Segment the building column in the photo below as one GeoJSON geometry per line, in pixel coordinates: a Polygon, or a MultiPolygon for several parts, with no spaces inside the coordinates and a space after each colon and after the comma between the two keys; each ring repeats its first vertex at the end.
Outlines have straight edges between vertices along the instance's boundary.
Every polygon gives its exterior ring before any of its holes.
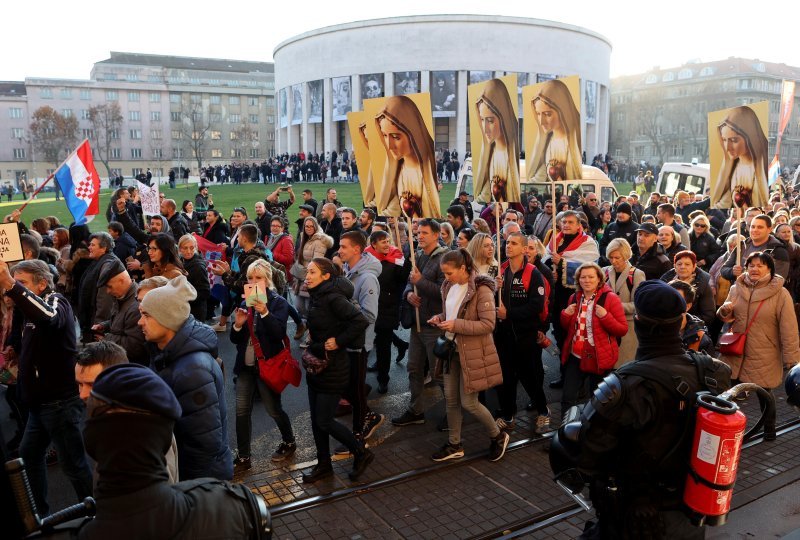
{"type": "Polygon", "coordinates": [[[386,97],[395,96],[394,87],[394,72],[384,72],[384,96],[386,97]]]}
{"type": "Polygon", "coordinates": [[[464,154],[470,150],[467,147],[467,125],[468,121],[467,108],[467,102],[468,72],[465,70],[459,70],[457,76],[457,98],[456,121],[456,148],[462,161],[464,154]]]}
{"type": "Polygon", "coordinates": [[[420,92],[425,93],[430,91],[430,81],[431,71],[420,71],[420,92]]]}
{"type": "Polygon", "coordinates": [[[301,147],[298,151],[308,153],[310,147],[308,135],[309,135],[309,128],[308,119],[310,107],[310,99],[308,82],[302,83],[303,100],[303,116],[302,123],[300,127],[301,131],[301,147]]]}

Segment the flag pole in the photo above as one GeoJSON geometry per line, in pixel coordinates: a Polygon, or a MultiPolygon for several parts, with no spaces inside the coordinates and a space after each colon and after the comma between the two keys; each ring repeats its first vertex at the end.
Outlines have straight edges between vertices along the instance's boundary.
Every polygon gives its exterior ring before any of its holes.
{"type": "Polygon", "coordinates": [[[78,149],[85,143],[88,142],[88,139],[84,139],[62,162],[55,170],[54,172],[49,175],[46,179],[31,195],[29,199],[16,210],[17,212],[21,213],[27,206],[44,187],[54,178],[56,173],[63,167],[66,162],[72,155],[76,154],[78,149]]]}
{"type": "Polygon", "coordinates": [[[55,172],[52,172],[47,178],[31,195],[29,199],[24,202],[16,211],[17,212],[21,213],[27,206],[36,196],[55,176],[55,172]]]}

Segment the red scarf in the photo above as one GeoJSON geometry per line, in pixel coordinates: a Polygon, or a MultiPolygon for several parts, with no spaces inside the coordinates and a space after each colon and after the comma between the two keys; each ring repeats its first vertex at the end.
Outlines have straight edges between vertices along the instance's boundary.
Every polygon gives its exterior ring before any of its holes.
{"type": "Polygon", "coordinates": [[[381,262],[386,261],[399,266],[402,266],[405,262],[404,256],[402,252],[399,248],[392,246],[389,252],[385,255],[377,252],[372,246],[368,246],[365,250],[366,253],[369,253],[381,262]]]}

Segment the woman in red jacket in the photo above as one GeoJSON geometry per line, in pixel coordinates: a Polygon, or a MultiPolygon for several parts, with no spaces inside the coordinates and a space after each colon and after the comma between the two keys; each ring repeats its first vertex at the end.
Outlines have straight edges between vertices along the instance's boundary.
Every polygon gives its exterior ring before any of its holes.
{"type": "Polygon", "coordinates": [[[287,270],[286,275],[287,282],[291,284],[294,278],[289,271],[294,262],[294,245],[290,234],[286,233],[286,222],[284,218],[280,216],[273,216],[270,222],[270,228],[271,234],[264,239],[265,246],[272,252],[273,260],[284,266],[287,270]]]}
{"type": "Polygon", "coordinates": [[[575,281],[578,286],[577,290],[570,298],[567,307],[561,313],[561,324],[568,333],[561,353],[564,381],[561,404],[563,417],[569,407],[577,404],[581,389],[585,388],[587,397],[591,395],[595,387],[614,366],[618,358],[619,349],[618,340],[628,332],[628,324],[620,299],[605,282],[605,275],[596,263],[584,263],[575,271],[575,281]]]}

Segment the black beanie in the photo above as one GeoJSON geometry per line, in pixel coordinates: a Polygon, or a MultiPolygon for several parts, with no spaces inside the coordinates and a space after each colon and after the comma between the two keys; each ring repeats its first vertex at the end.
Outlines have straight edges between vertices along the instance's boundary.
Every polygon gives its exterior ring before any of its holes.
{"type": "Polygon", "coordinates": [[[657,280],[648,280],[640,284],[634,294],[634,305],[637,315],[643,316],[653,320],[666,322],[671,321],[681,316],[685,313],[687,305],[681,293],[663,281],[657,280]]]}
{"type": "Polygon", "coordinates": [[[632,209],[630,204],[626,202],[621,202],[617,207],[616,212],[617,214],[622,213],[628,214],[629,216],[632,215],[632,209]]]}

